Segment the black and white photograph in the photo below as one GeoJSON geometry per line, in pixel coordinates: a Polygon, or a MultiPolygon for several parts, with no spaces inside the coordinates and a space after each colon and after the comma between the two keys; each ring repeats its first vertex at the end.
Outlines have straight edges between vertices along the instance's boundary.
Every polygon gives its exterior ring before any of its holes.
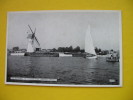
{"type": "Polygon", "coordinates": [[[54,86],[87,87],[122,87],[122,32],[121,11],[117,10],[48,10],[44,11],[25,11],[7,12],[7,36],[6,43],[7,41],[6,51],[6,55],[5,84],[22,85],[54,86]]]}

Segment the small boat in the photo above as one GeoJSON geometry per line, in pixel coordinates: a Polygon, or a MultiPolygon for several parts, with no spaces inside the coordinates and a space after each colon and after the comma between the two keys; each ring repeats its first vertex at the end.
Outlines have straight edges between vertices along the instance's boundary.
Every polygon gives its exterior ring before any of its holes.
{"type": "Polygon", "coordinates": [[[97,56],[97,55],[90,54],[86,54],[85,58],[90,59],[94,59],[95,58],[96,60],[97,56]]]}
{"type": "Polygon", "coordinates": [[[117,54],[111,54],[109,58],[108,56],[106,59],[107,62],[119,62],[119,58],[117,54]]]}
{"type": "Polygon", "coordinates": [[[59,57],[72,57],[72,54],[70,53],[59,53],[59,57]]]}
{"type": "Polygon", "coordinates": [[[24,56],[25,53],[21,51],[15,51],[9,54],[12,56],[24,56]]]}
{"type": "Polygon", "coordinates": [[[106,61],[109,62],[119,62],[119,59],[115,58],[110,59],[112,58],[107,58],[106,61]]]}

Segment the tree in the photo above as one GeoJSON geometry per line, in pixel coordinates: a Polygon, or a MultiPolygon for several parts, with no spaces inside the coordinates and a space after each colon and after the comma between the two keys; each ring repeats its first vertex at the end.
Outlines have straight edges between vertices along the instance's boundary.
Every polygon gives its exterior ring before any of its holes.
{"type": "Polygon", "coordinates": [[[54,48],[51,50],[54,52],[58,51],[54,48]]]}
{"type": "Polygon", "coordinates": [[[75,48],[74,49],[75,52],[79,52],[80,51],[80,47],[78,46],[75,48]]]}
{"type": "Polygon", "coordinates": [[[13,47],[13,51],[18,51],[19,49],[18,45],[17,47],[13,47]]]}
{"type": "Polygon", "coordinates": [[[102,50],[99,48],[98,52],[100,53],[102,50]]]}
{"type": "Polygon", "coordinates": [[[59,47],[58,50],[60,52],[64,52],[64,47],[59,47]]]}
{"type": "Polygon", "coordinates": [[[96,54],[100,53],[99,52],[99,50],[96,46],[95,49],[96,54]]]}
{"type": "Polygon", "coordinates": [[[109,51],[113,52],[115,50],[112,49],[109,51]]]}
{"type": "Polygon", "coordinates": [[[64,52],[69,52],[69,48],[67,47],[65,47],[64,50],[64,52]]]}
{"type": "Polygon", "coordinates": [[[80,52],[83,53],[86,51],[83,49],[81,49],[80,52]]]}
{"type": "Polygon", "coordinates": [[[69,52],[72,52],[73,51],[73,47],[71,45],[68,49],[69,52]]]}

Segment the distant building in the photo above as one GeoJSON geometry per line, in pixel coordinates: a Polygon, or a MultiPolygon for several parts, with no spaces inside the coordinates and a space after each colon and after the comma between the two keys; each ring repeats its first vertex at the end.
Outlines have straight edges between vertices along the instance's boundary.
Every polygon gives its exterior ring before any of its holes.
{"type": "Polygon", "coordinates": [[[47,52],[47,49],[43,49],[40,51],[47,52]]]}
{"type": "Polygon", "coordinates": [[[24,49],[20,49],[21,52],[26,52],[28,50],[24,49]]]}
{"type": "Polygon", "coordinates": [[[52,52],[54,50],[51,49],[47,49],[47,52],[52,52]]]}
{"type": "Polygon", "coordinates": [[[22,51],[18,50],[20,51],[14,51],[14,53],[22,53],[22,51]]]}

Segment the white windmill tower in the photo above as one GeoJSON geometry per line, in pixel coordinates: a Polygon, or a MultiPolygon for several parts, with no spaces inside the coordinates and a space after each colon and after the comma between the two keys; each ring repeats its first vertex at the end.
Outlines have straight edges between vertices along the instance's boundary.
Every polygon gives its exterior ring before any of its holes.
{"type": "Polygon", "coordinates": [[[32,30],[30,26],[28,25],[31,31],[31,34],[28,34],[27,40],[28,38],[28,43],[27,52],[31,53],[37,51],[38,51],[42,48],[40,48],[40,44],[37,39],[35,35],[36,29],[35,27],[34,33],[32,30]]]}

